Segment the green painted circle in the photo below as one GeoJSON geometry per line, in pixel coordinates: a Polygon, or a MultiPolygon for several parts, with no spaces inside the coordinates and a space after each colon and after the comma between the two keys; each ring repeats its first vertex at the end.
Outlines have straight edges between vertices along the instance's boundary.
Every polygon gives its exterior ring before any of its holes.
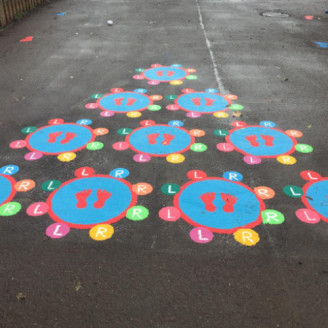
{"type": "Polygon", "coordinates": [[[214,131],[214,134],[221,137],[225,137],[225,136],[229,135],[229,131],[227,130],[222,129],[218,129],[214,131]]]}
{"type": "Polygon", "coordinates": [[[295,147],[295,148],[298,152],[305,153],[311,153],[313,151],[313,147],[309,145],[305,144],[297,144],[295,147]]]}
{"type": "Polygon", "coordinates": [[[168,100],[174,100],[179,96],[175,95],[168,95],[164,97],[168,100]]]}
{"type": "Polygon", "coordinates": [[[283,188],[283,192],[288,196],[294,198],[300,198],[304,194],[302,188],[298,186],[292,185],[288,185],[283,188]]]}
{"type": "Polygon", "coordinates": [[[185,79],[190,80],[195,80],[199,78],[195,75],[189,75],[185,77],[187,78],[185,79]]]}
{"type": "Polygon", "coordinates": [[[99,94],[95,93],[97,94],[92,94],[91,97],[93,99],[99,99],[103,97],[103,94],[99,94]]]}
{"type": "Polygon", "coordinates": [[[270,209],[263,211],[261,214],[262,219],[264,224],[278,225],[283,223],[285,219],[283,214],[280,212],[275,210],[270,209]]]}
{"type": "Polygon", "coordinates": [[[50,192],[60,187],[61,183],[59,180],[49,180],[44,182],[43,182],[41,186],[41,188],[42,190],[50,192]]]}
{"type": "Polygon", "coordinates": [[[162,193],[166,194],[164,195],[169,195],[173,196],[180,191],[180,186],[176,184],[172,183],[166,183],[168,184],[164,184],[161,188],[162,193]]]}
{"type": "Polygon", "coordinates": [[[203,152],[207,150],[207,146],[205,144],[201,143],[195,143],[191,145],[190,148],[192,151],[197,152],[203,152]]]}
{"type": "Polygon", "coordinates": [[[36,131],[37,129],[38,128],[33,126],[29,126],[24,128],[20,131],[24,134],[28,134],[36,131]]]}
{"type": "Polygon", "coordinates": [[[239,104],[231,104],[229,107],[230,110],[240,111],[243,110],[244,106],[243,106],[239,104]]]}
{"type": "Polygon", "coordinates": [[[135,207],[131,207],[127,212],[126,217],[130,220],[135,221],[139,221],[143,220],[147,218],[149,214],[149,210],[146,208],[142,206],[133,206],[135,207]]]}
{"type": "Polygon", "coordinates": [[[11,216],[17,214],[21,209],[21,204],[17,202],[8,202],[0,207],[0,216],[11,216]]]}
{"type": "Polygon", "coordinates": [[[149,107],[148,105],[148,110],[151,111],[157,111],[161,110],[161,106],[159,105],[150,105],[149,107]]]}
{"type": "Polygon", "coordinates": [[[93,151],[99,150],[103,148],[104,146],[104,144],[103,143],[98,141],[93,141],[95,142],[92,142],[88,144],[87,145],[87,149],[93,151]]]}
{"type": "Polygon", "coordinates": [[[116,132],[120,135],[126,135],[130,134],[133,130],[129,128],[122,128],[120,129],[116,132]]]}
{"type": "Polygon", "coordinates": [[[138,68],[134,70],[136,71],[134,72],[141,73],[146,70],[143,68],[138,68]]]}

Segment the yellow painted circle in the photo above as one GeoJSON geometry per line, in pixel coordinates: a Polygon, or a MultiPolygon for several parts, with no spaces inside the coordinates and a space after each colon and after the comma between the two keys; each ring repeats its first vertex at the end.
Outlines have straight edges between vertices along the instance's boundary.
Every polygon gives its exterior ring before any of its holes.
{"type": "Polygon", "coordinates": [[[171,81],[170,84],[173,85],[179,85],[183,84],[183,82],[179,80],[173,80],[175,81],[171,81]]]}
{"type": "Polygon", "coordinates": [[[71,152],[66,152],[64,153],[63,153],[57,156],[58,160],[62,161],[63,162],[69,162],[75,159],[76,158],[76,154],[71,152]]]}
{"type": "Polygon", "coordinates": [[[260,240],[258,233],[251,229],[239,229],[233,234],[236,241],[246,246],[253,246],[257,244],[260,240]]]}
{"type": "Polygon", "coordinates": [[[127,117],[133,118],[137,118],[141,116],[142,114],[140,112],[132,111],[133,112],[129,112],[125,115],[127,115],[127,117]]]}
{"type": "Polygon", "coordinates": [[[213,115],[218,118],[225,118],[229,117],[229,114],[225,112],[215,112],[213,115]]]}
{"type": "Polygon", "coordinates": [[[183,155],[179,154],[171,154],[166,157],[166,158],[168,162],[175,164],[182,163],[185,159],[185,157],[183,155]]]}
{"type": "Polygon", "coordinates": [[[111,238],[114,233],[114,227],[108,224],[99,224],[90,229],[89,234],[89,235],[93,240],[102,241],[111,238]]]}
{"type": "Polygon", "coordinates": [[[288,165],[292,165],[296,163],[296,159],[292,156],[286,155],[281,155],[277,157],[277,161],[283,164],[288,165]]]}

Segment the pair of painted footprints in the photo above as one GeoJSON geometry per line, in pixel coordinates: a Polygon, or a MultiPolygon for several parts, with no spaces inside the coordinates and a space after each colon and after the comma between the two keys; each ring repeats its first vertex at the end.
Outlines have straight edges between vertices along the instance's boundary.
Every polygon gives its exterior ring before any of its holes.
{"type": "MultiPolygon", "coordinates": [[[[202,106],[201,100],[203,99],[199,97],[200,98],[193,98],[191,99],[194,105],[197,106],[202,106]]],[[[210,98],[204,98],[205,102],[205,106],[212,106],[215,100],[210,98]]]]}
{"type": "MultiPolygon", "coordinates": [[[[234,212],[234,206],[237,202],[238,198],[234,196],[227,193],[220,193],[221,198],[224,202],[225,203],[222,210],[225,212],[230,213],[234,212]]],[[[217,209],[215,205],[213,203],[216,197],[216,193],[214,192],[209,192],[203,194],[199,197],[203,202],[205,205],[205,210],[211,212],[215,212],[217,209]]]]}
{"type": "MultiPolygon", "coordinates": [[[[114,99],[115,105],[118,106],[122,106],[123,104],[123,100],[126,98],[120,97],[122,98],[118,98],[114,99]]],[[[132,98],[127,98],[127,101],[125,105],[128,106],[132,106],[137,100],[138,99],[132,98]]]]}
{"type": "MultiPolygon", "coordinates": [[[[250,143],[252,147],[259,147],[260,145],[258,141],[257,140],[257,136],[255,135],[250,135],[244,138],[250,143]]],[[[265,142],[265,146],[272,147],[273,145],[273,143],[274,137],[267,135],[261,135],[261,137],[265,142]]]]}
{"type": "MultiPolygon", "coordinates": [[[[163,136],[164,140],[160,143],[165,146],[170,145],[171,141],[175,138],[175,136],[170,134],[164,133],[163,136]]],[[[155,145],[156,143],[157,145],[157,140],[155,140],[159,137],[160,133],[155,133],[147,135],[148,140],[149,144],[155,145]]]]}
{"type": "MultiPolygon", "coordinates": [[[[77,136],[75,133],[70,132],[66,132],[64,139],[63,139],[59,142],[62,144],[66,144],[68,143],[77,136]]],[[[57,138],[62,134],[61,130],[60,132],[54,132],[49,134],[48,137],[48,143],[53,143],[57,142],[57,138]]]]}
{"type": "MultiPolygon", "coordinates": [[[[76,193],[75,196],[77,200],[77,202],[76,207],[80,209],[86,208],[88,204],[87,203],[87,199],[91,194],[92,193],[92,189],[87,189],[89,190],[84,190],[76,193]]],[[[105,203],[112,195],[111,193],[105,190],[98,189],[97,192],[97,199],[95,203],[93,205],[94,208],[99,209],[103,208],[105,204],[105,203]]]]}

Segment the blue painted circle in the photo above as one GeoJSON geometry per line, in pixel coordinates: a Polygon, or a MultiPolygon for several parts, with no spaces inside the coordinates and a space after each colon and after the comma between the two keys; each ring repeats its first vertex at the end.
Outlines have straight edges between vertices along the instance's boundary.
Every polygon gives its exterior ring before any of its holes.
{"type": "Polygon", "coordinates": [[[310,185],[306,192],[307,193],[303,196],[307,198],[307,202],[311,205],[311,207],[321,215],[326,218],[328,218],[328,197],[327,199],[328,191],[328,180],[323,180],[314,183],[310,185]]]}
{"type": "Polygon", "coordinates": [[[130,173],[127,169],[123,168],[117,168],[115,169],[110,172],[110,176],[111,176],[115,178],[124,178],[128,177],[130,173]]]}
{"type": "Polygon", "coordinates": [[[12,175],[18,172],[19,171],[19,167],[15,165],[7,165],[5,166],[0,168],[0,174],[8,175],[12,175]]]}
{"type": "Polygon", "coordinates": [[[148,90],[141,88],[137,88],[139,89],[135,89],[134,92],[143,94],[148,92],[146,91],[148,90]]]}
{"type": "Polygon", "coordinates": [[[242,181],[243,177],[244,176],[240,173],[236,171],[226,171],[228,172],[224,172],[223,177],[224,178],[228,180],[235,181],[242,181]]]}
{"type": "Polygon", "coordinates": [[[203,113],[213,113],[219,111],[225,110],[229,104],[227,100],[226,100],[221,96],[213,93],[203,92],[195,92],[193,93],[188,93],[181,96],[177,99],[177,104],[183,109],[189,111],[203,113]]]}
{"type": "Polygon", "coordinates": [[[184,122],[179,120],[173,120],[168,123],[168,124],[172,126],[182,127],[184,124],[184,122]]]}
{"type": "Polygon", "coordinates": [[[122,92],[118,93],[114,93],[106,95],[102,98],[98,100],[98,103],[102,109],[117,112],[128,112],[141,110],[147,108],[151,103],[150,99],[145,95],[140,93],[132,92],[122,92]]]}
{"type": "Polygon", "coordinates": [[[269,128],[259,127],[245,127],[234,131],[230,134],[229,139],[231,143],[245,154],[256,156],[269,156],[273,157],[288,153],[290,151],[291,151],[294,145],[293,140],[289,136],[282,132],[278,130],[269,128]],[[267,141],[262,137],[267,138],[267,137],[272,138],[272,145],[266,145],[267,141]],[[249,140],[245,139],[248,138],[249,140]]]}
{"type": "Polygon", "coordinates": [[[186,71],[180,68],[174,67],[158,67],[156,68],[152,68],[145,71],[144,70],[144,75],[147,79],[151,80],[162,81],[168,81],[179,80],[185,78],[187,74],[186,71]]]}
{"type": "Polygon", "coordinates": [[[138,129],[133,132],[128,136],[130,145],[138,152],[151,155],[164,156],[169,154],[181,152],[191,145],[192,139],[188,132],[179,128],[168,126],[157,125],[138,129]]]}
{"type": "Polygon", "coordinates": [[[270,121],[262,121],[258,124],[265,127],[271,127],[271,128],[276,126],[276,124],[274,122],[270,121]]]}
{"type": "Polygon", "coordinates": [[[92,124],[92,120],[88,119],[81,119],[75,122],[78,124],[81,125],[90,125],[92,124]]]}
{"type": "Polygon", "coordinates": [[[220,92],[216,89],[210,88],[209,89],[205,89],[205,92],[212,93],[216,93],[220,92]]]}
{"type": "Polygon", "coordinates": [[[172,64],[171,67],[178,68],[182,67],[182,65],[180,64],[172,64]]]}
{"type": "Polygon", "coordinates": [[[8,198],[11,194],[13,189],[12,188],[12,184],[10,180],[5,177],[1,175],[0,176],[0,205],[4,203],[8,198]]]}
{"type": "Polygon", "coordinates": [[[261,207],[259,201],[253,192],[239,184],[221,179],[206,179],[189,184],[182,192],[181,192],[178,199],[179,203],[179,207],[183,214],[195,223],[210,228],[208,229],[230,230],[246,226],[256,221],[260,215],[261,207]],[[222,193],[231,195],[237,198],[236,202],[233,207],[233,212],[227,212],[223,210],[225,203],[221,196],[222,193]],[[205,203],[199,198],[208,193],[215,193],[215,198],[212,204],[216,207],[215,211],[209,211],[205,209],[205,203]]]}
{"type": "Polygon", "coordinates": [[[33,133],[29,135],[28,142],[29,145],[33,150],[48,154],[56,154],[64,152],[75,151],[80,149],[86,146],[93,138],[92,131],[88,128],[81,125],[73,124],[60,124],[58,125],[53,125],[42,128],[33,133]],[[58,137],[52,140],[51,136],[54,132],[60,134],[58,137]],[[70,133],[74,137],[66,143],[65,142],[70,133]],[[53,140],[55,142],[48,142],[53,140]]]}
{"type": "Polygon", "coordinates": [[[130,205],[132,198],[132,194],[130,188],[121,181],[108,177],[90,177],[86,178],[76,179],[56,189],[52,198],[50,206],[53,214],[61,220],[72,225],[93,225],[103,223],[115,218],[127,210],[130,205]],[[103,208],[95,208],[94,205],[98,200],[97,193],[98,190],[102,191],[106,191],[110,193],[111,197],[105,201],[103,208]],[[87,206],[84,208],[78,208],[76,195],[76,193],[91,190],[90,196],[86,198],[87,206]]]}

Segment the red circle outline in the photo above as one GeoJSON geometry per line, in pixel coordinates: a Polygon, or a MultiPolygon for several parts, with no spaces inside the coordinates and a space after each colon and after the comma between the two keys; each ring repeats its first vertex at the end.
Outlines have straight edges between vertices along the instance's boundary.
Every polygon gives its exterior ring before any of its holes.
{"type": "Polygon", "coordinates": [[[14,180],[11,176],[7,175],[1,174],[0,175],[1,176],[7,179],[11,184],[11,188],[12,188],[11,192],[5,201],[3,201],[0,205],[1,206],[11,201],[14,197],[16,193],[16,189],[15,191],[14,186],[16,183],[15,178],[14,180]]]}
{"type": "Polygon", "coordinates": [[[206,178],[196,181],[190,181],[183,185],[178,193],[174,197],[173,204],[181,213],[181,217],[187,222],[193,226],[198,227],[203,227],[208,229],[214,232],[219,233],[230,234],[238,230],[252,228],[262,223],[262,219],[261,212],[265,210],[265,204],[262,199],[259,198],[255,193],[253,189],[242,183],[222,178],[210,177],[206,178]],[[190,218],[186,215],[184,213],[181,209],[179,205],[179,198],[182,192],[190,185],[202,181],[206,180],[220,180],[227,181],[234,184],[237,184],[242,187],[254,194],[260,205],[259,215],[256,220],[244,226],[234,228],[230,229],[222,229],[212,228],[195,222],[190,218]]]}
{"type": "Polygon", "coordinates": [[[235,150],[244,155],[255,156],[255,157],[264,158],[276,158],[279,156],[285,155],[289,155],[295,152],[295,147],[297,144],[297,142],[295,138],[291,137],[288,135],[282,130],[277,129],[275,128],[265,127],[258,125],[248,125],[245,127],[241,127],[232,129],[228,131],[229,135],[225,136],[225,138],[226,142],[232,145],[235,149],[235,150]],[[284,134],[285,135],[292,140],[293,144],[292,148],[288,151],[288,152],[277,155],[254,155],[246,152],[241,149],[240,149],[233,144],[230,139],[230,136],[233,132],[242,129],[248,128],[250,127],[258,127],[266,129],[274,130],[284,134]]]}
{"type": "Polygon", "coordinates": [[[138,154],[142,154],[151,156],[152,157],[166,157],[172,154],[180,154],[185,152],[189,150],[192,144],[193,145],[195,142],[195,137],[191,135],[190,135],[189,131],[183,128],[169,125],[167,124],[157,124],[147,127],[140,127],[134,130],[129,134],[126,136],[125,143],[126,141],[129,145],[129,148],[138,154]],[[191,143],[185,148],[177,152],[166,154],[153,154],[155,155],[146,152],[142,152],[133,147],[131,143],[130,142],[130,136],[138,130],[142,129],[146,129],[155,126],[162,126],[174,128],[179,129],[187,133],[188,135],[191,139],[191,143]]]}
{"type": "Polygon", "coordinates": [[[49,196],[46,202],[49,208],[48,213],[51,218],[56,222],[65,224],[73,228],[80,229],[88,229],[100,224],[111,224],[116,222],[125,217],[127,212],[130,208],[136,204],[138,199],[136,194],[132,191],[132,185],[124,179],[116,178],[112,177],[108,175],[97,175],[97,174],[92,176],[83,178],[77,178],[71,179],[67,181],[60,185],[60,187],[53,191],[49,196]],[[121,182],[127,186],[131,192],[132,198],[130,203],[126,210],[117,216],[106,221],[99,223],[85,225],[79,224],[70,223],[61,219],[54,213],[52,209],[51,204],[52,199],[58,190],[76,180],[93,178],[98,177],[112,179],[117,180],[121,182]]]}
{"type": "Polygon", "coordinates": [[[312,185],[321,181],[328,180],[328,177],[325,177],[315,181],[311,181],[305,184],[303,188],[303,195],[301,198],[301,200],[306,207],[310,210],[312,210],[317,213],[322,220],[326,222],[328,222],[328,218],[325,217],[312,207],[308,201],[306,197],[306,195],[308,188],[312,185]]]}
{"type": "Polygon", "coordinates": [[[163,66],[159,66],[161,67],[151,67],[143,71],[142,74],[144,78],[145,79],[151,81],[157,81],[161,83],[165,83],[174,81],[176,80],[158,80],[150,79],[145,76],[145,72],[153,69],[162,67],[166,68],[170,68],[183,70],[186,74],[183,78],[178,79],[178,80],[182,80],[186,79],[187,76],[190,75],[188,71],[186,69],[179,67],[163,66]]]}
{"type": "Polygon", "coordinates": [[[100,100],[107,96],[115,94],[118,94],[114,92],[111,93],[105,94],[101,98],[97,99],[98,108],[103,111],[108,111],[116,113],[122,113],[137,112],[147,110],[149,106],[153,105],[153,101],[149,96],[145,94],[139,93],[132,91],[125,91],[117,93],[131,93],[145,96],[146,97],[147,97],[150,102],[146,107],[137,110],[129,111],[117,111],[105,108],[100,105],[100,100]]]}
{"type": "Polygon", "coordinates": [[[50,125],[44,126],[38,129],[27,136],[25,140],[27,144],[26,147],[27,148],[32,151],[41,153],[45,155],[58,155],[67,152],[72,152],[74,153],[83,149],[87,147],[88,143],[93,142],[96,138],[96,136],[91,128],[85,125],[83,125],[75,123],[64,123],[62,124],[54,125],[50,125]],[[33,134],[41,130],[46,128],[55,126],[59,126],[60,125],[77,125],[87,129],[91,132],[91,139],[84,145],[76,149],[68,151],[64,151],[53,153],[43,152],[38,150],[31,147],[29,143],[29,140],[33,134]]]}
{"type": "Polygon", "coordinates": [[[226,99],[225,99],[223,95],[216,93],[211,93],[203,91],[196,91],[192,93],[201,93],[210,94],[214,94],[221,97],[226,101],[228,102],[228,106],[224,109],[222,110],[218,110],[214,112],[198,112],[193,110],[189,110],[185,108],[181,107],[182,106],[178,104],[178,99],[181,97],[186,95],[187,94],[193,94],[191,93],[186,93],[182,94],[176,98],[174,102],[177,106],[184,111],[189,112],[194,112],[202,114],[213,114],[217,112],[224,112],[228,110],[230,105],[231,105],[231,101],[226,99]]]}

